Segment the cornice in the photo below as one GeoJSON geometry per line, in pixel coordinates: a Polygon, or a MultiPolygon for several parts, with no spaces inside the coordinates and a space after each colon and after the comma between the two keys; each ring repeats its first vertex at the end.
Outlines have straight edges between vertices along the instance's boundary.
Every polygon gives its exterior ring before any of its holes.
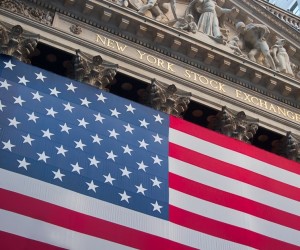
{"type": "Polygon", "coordinates": [[[228,49],[226,50],[218,44],[210,43],[198,40],[196,37],[167,26],[152,19],[139,16],[136,12],[122,7],[106,1],[96,1],[92,0],[84,1],[69,0],[63,1],[55,1],[27,0],[27,2],[57,13],[61,13],[73,19],[93,27],[98,28],[127,40],[132,43],[138,44],[161,54],[179,61],[184,64],[193,66],[208,73],[222,78],[286,104],[296,108],[300,108],[299,102],[300,96],[300,87],[298,81],[287,76],[275,72],[250,61],[234,55],[228,49]],[[221,70],[224,60],[229,62],[231,69],[221,70]],[[244,80],[241,76],[245,70],[249,76],[248,80],[244,80]],[[206,58],[213,59],[208,64],[206,58]],[[93,14],[97,11],[97,19],[93,14]],[[172,47],[171,41],[177,45],[172,47]],[[251,81],[257,82],[253,85],[251,81]],[[178,48],[174,49],[178,44],[178,48]],[[133,31],[138,28],[136,32],[133,31]],[[161,36],[163,38],[160,42],[161,36]],[[239,70],[242,70],[240,74],[239,70]]]}

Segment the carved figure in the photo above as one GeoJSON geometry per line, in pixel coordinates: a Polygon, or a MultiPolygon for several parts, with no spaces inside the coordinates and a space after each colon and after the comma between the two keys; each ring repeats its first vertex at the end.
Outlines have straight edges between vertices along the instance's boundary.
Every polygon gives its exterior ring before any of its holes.
{"type": "Polygon", "coordinates": [[[176,22],[174,26],[182,30],[185,30],[189,32],[196,33],[198,28],[196,23],[192,14],[188,14],[185,18],[179,18],[178,22],[177,23],[176,22]]]}
{"type": "Polygon", "coordinates": [[[169,9],[167,5],[166,4],[170,3],[172,13],[175,19],[177,19],[176,8],[176,0],[147,0],[147,3],[143,5],[139,8],[138,13],[142,15],[145,15],[146,11],[150,10],[153,12],[156,17],[155,19],[158,21],[165,21],[166,18],[165,13],[167,13],[169,9]]]}
{"type": "Polygon", "coordinates": [[[224,27],[224,15],[228,14],[235,10],[235,8],[234,7],[230,9],[224,8],[219,7],[214,0],[193,0],[190,4],[187,10],[188,13],[195,14],[194,16],[196,17],[196,14],[200,15],[197,25],[198,25],[198,31],[199,31],[208,35],[213,38],[218,42],[223,42],[223,36],[220,28],[219,19],[220,18],[222,24],[224,27]]]}
{"type": "Polygon", "coordinates": [[[228,45],[234,52],[234,54],[241,56],[246,57],[240,49],[239,44],[239,38],[238,36],[234,36],[228,43],[228,45]]]}
{"type": "Polygon", "coordinates": [[[273,70],[277,70],[273,59],[270,53],[269,47],[266,41],[264,36],[269,33],[269,29],[265,25],[261,24],[257,24],[251,23],[247,25],[246,25],[242,22],[238,22],[236,25],[240,40],[242,41],[242,48],[243,48],[247,47],[250,51],[248,52],[248,56],[251,61],[257,62],[256,58],[261,52],[263,55],[267,66],[272,68],[273,70]]]}
{"type": "Polygon", "coordinates": [[[283,39],[277,39],[277,40],[274,46],[272,46],[271,51],[273,55],[275,61],[278,67],[278,71],[284,73],[294,76],[294,74],[292,70],[288,53],[287,53],[285,48],[283,47],[285,43],[285,40],[283,39]]]}

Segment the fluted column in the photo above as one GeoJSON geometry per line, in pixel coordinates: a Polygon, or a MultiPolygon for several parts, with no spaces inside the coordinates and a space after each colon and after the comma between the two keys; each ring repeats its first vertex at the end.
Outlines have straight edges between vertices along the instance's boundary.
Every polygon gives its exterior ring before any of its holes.
{"type": "Polygon", "coordinates": [[[226,106],[223,106],[221,111],[216,114],[218,115],[211,117],[209,125],[210,128],[220,133],[247,143],[251,143],[251,140],[256,133],[258,128],[258,119],[254,119],[247,117],[243,111],[239,112],[236,112],[227,108],[226,106]]]}
{"type": "Polygon", "coordinates": [[[28,63],[30,63],[29,55],[35,50],[40,35],[26,33],[20,25],[17,25],[10,28],[5,25],[1,23],[0,24],[0,53],[12,56],[23,62],[28,63]]]}
{"type": "Polygon", "coordinates": [[[112,83],[117,72],[118,65],[104,62],[100,55],[95,56],[91,56],[81,52],[81,51],[77,50],[74,60],[74,79],[86,83],[104,90],[108,90],[108,86],[112,83]]]}
{"type": "Polygon", "coordinates": [[[146,103],[151,107],[157,110],[179,117],[181,117],[187,109],[191,97],[191,93],[180,90],[173,84],[172,85],[168,85],[161,83],[155,79],[153,79],[146,91],[146,103]]]}

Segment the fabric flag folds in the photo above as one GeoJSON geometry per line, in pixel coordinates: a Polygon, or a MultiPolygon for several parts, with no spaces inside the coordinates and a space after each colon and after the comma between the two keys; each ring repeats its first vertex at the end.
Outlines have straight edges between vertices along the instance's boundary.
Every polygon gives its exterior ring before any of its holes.
{"type": "Polygon", "coordinates": [[[291,161],[184,121],[92,87],[23,63],[2,54],[0,60],[0,238],[1,249],[199,249],[300,249],[300,164],[291,161]]]}

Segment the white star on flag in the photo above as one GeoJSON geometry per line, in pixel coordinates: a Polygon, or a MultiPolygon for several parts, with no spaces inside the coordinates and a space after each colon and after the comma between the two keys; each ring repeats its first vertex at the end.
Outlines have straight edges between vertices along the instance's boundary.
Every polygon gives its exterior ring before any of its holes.
{"type": "Polygon", "coordinates": [[[90,124],[84,120],[86,119],[82,118],[81,120],[79,119],[76,120],[79,122],[78,126],[84,126],[82,127],[86,128],[86,125],[90,124]]]}
{"type": "Polygon", "coordinates": [[[103,96],[103,95],[101,92],[100,94],[96,94],[97,98],[98,96],[97,101],[103,101],[101,102],[105,103],[105,101],[107,98],[103,96]]]}
{"type": "Polygon", "coordinates": [[[125,128],[125,132],[129,132],[129,133],[133,134],[133,132],[134,128],[131,127],[129,123],[127,125],[123,125],[125,128]]]}
{"type": "Polygon", "coordinates": [[[46,164],[47,159],[50,158],[50,157],[45,154],[45,151],[41,152],[43,153],[37,153],[39,157],[38,160],[39,161],[44,161],[46,164]]]}
{"type": "Polygon", "coordinates": [[[6,105],[2,104],[1,100],[0,99],[0,109],[2,112],[4,107],[5,109],[6,105]]]}
{"type": "Polygon", "coordinates": [[[37,75],[36,80],[41,80],[43,83],[44,81],[45,80],[43,79],[48,78],[42,74],[42,72],[38,73],[35,73],[36,77],[37,75]]]}
{"type": "Polygon", "coordinates": [[[23,160],[17,160],[19,163],[18,168],[22,168],[22,167],[26,170],[27,170],[27,166],[32,165],[30,163],[26,162],[26,160],[24,156],[23,160]]]}
{"type": "Polygon", "coordinates": [[[25,85],[26,86],[28,85],[26,84],[30,81],[26,79],[24,75],[23,77],[17,77],[19,78],[19,82],[17,83],[21,83],[25,85]]]}
{"type": "Polygon", "coordinates": [[[52,106],[50,109],[44,108],[47,110],[47,114],[45,114],[51,116],[55,118],[55,115],[59,112],[54,111],[52,106]]]}
{"type": "Polygon", "coordinates": [[[30,114],[27,113],[28,117],[28,121],[34,121],[32,122],[36,123],[36,121],[39,117],[34,114],[36,113],[33,112],[30,114]]]}
{"type": "Polygon", "coordinates": [[[98,135],[98,134],[93,135],[95,136],[91,135],[91,136],[93,139],[93,143],[97,143],[97,144],[101,145],[101,141],[104,139],[101,139],[98,135]]]}
{"type": "Polygon", "coordinates": [[[13,64],[12,63],[10,59],[8,62],[4,62],[5,66],[4,68],[10,68],[8,69],[13,70],[13,67],[17,66],[13,64]]]}
{"type": "Polygon", "coordinates": [[[144,139],[142,141],[138,141],[140,145],[139,144],[140,149],[142,147],[146,149],[147,149],[147,146],[150,145],[146,143],[144,139]]]}
{"type": "Polygon", "coordinates": [[[72,164],[71,163],[72,169],[73,167],[72,172],[78,172],[76,173],[80,174],[80,172],[83,168],[79,166],[78,162],[74,163],[76,164],[72,164]]]}
{"type": "Polygon", "coordinates": [[[140,169],[143,170],[145,172],[146,172],[146,168],[150,167],[146,165],[145,165],[143,161],[139,162],[141,163],[136,162],[138,165],[139,166],[138,169],[139,171],[140,169]]]}
{"type": "Polygon", "coordinates": [[[136,110],[136,108],[134,108],[131,104],[131,102],[129,105],[125,105],[125,107],[128,109],[125,111],[130,112],[133,114],[134,114],[134,110],[136,110]]]}
{"type": "Polygon", "coordinates": [[[11,152],[13,147],[15,147],[15,145],[13,145],[10,141],[9,139],[7,142],[2,141],[2,142],[4,145],[2,149],[7,149],[11,152]]]}
{"type": "Polygon", "coordinates": [[[89,107],[89,105],[91,102],[87,100],[86,96],[84,99],[81,99],[80,97],[81,103],[81,105],[84,106],[89,107]]]}
{"type": "Polygon", "coordinates": [[[160,209],[164,207],[162,206],[160,206],[157,202],[157,200],[155,203],[151,203],[151,204],[153,207],[153,211],[159,211],[157,212],[161,213],[161,210],[160,209]]]}
{"type": "Polygon", "coordinates": [[[93,165],[98,168],[98,163],[100,163],[100,161],[98,161],[95,157],[94,155],[93,158],[88,158],[90,161],[90,165],[93,165]]]}
{"type": "Polygon", "coordinates": [[[82,143],[81,139],[78,141],[74,141],[76,145],[75,148],[80,148],[83,152],[83,147],[87,146],[85,145],[87,144],[82,143]]]}
{"type": "Polygon", "coordinates": [[[160,145],[162,140],[164,140],[160,137],[159,136],[158,134],[154,135],[156,136],[152,135],[154,139],[154,142],[158,142],[160,145]]]}
{"type": "Polygon", "coordinates": [[[72,128],[67,126],[67,125],[65,122],[63,125],[59,125],[61,128],[61,132],[67,132],[65,133],[69,134],[69,130],[73,129],[72,128]]]}
{"type": "Polygon", "coordinates": [[[90,183],[86,182],[87,186],[88,184],[88,189],[86,190],[93,190],[96,194],[96,188],[100,187],[96,185],[95,185],[93,181],[93,179],[90,183]]]}
{"type": "Polygon", "coordinates": [[[127,202],[128,203],[129,203],[129,199],[132,197],[127,195],[125,189],[123,193],[119,193],[119,194],[121,197],[121,201],[123,201],[123,200],[127,202]]]}
{"type": "Polygon", "coordinates": [[[71,91],[75,93],[75,90],[78,88],[72,84],[74,83],[69,83],[71,84],[66,84],[68,92],[69,91],[71,91]]]}
{"type": "Polygon", "coordinates": [[[142,193],[144,195],[146,194],[144,193],[147,189],[142,186],[142,182],[139,186],[135,186],[137,189],[137,193],[142,193]]]}
{"type": "Polygon", "coordinates": [[[116,118],[120,118],[118,117],[121,113],[118,112],[116,108],[115,107],[112,111],[110,108],[111,114],[111,116],[115,116],[116,118]]]}
{"type": "Polygon", "coordinates": [[[27,102],[25,101],[21,98],[21,96],[17,97],[12,97],[16,100],[13,102],[16,104],[20,104],[18,105],[22,106],[23,102],[27,102]]]}
{"type": "Polygon", "coordinates": [[[58,180],[62,181],[62,177],[66,176],[60,172],[60,170],[59,168],[56,172],[54,171],[51,172],[54,174],[54,178],[52,179],[60,179],[58,180]]]}
{"type": "Polygon", "coordinates": [[[153,183],[152,187],[153,186],[158,186],[156,187],[160,188],[160,184],[163,182],[160,182],[157,178],[156,176],[155,179],[151,179],[151,180],[153,183]]]}
{"type": "Polygon", "coordinates": [[[33,97],[32,99],[35,99],[39,101],[40,102],[41,102],[41,98],[43,98],[43,96],[39,94],[38,90],[36,93],[32,93],[34,92],[30,93],[34,96],[33,97]]]}
{"type": "Polygon", "coordinates": [[[30,134],[26,135],[28,136],[22,136],[24,140],[23,143],[28,143],[31,147],[32,145],[32,143],[31,145],[32,141],[36,140],[32,138],[31,139],[30,134]]]}
{"type": "Polygon", "coordinates": [[[155,161],[154,162],[153,164],[157,164],[161,166],[162,159],[160,159],[157,155],[154,157],[151,158],[155,161]]]}
{"type": "Polygon", "coordinates": [[[1,85],[0,88],[5,88],[7,90],[9,89],[7,88],[13,85],[9,84],[8,84],[7,80],[3,80],[5,81],[0,81],[1,85]]]}
{"type": "Polygon", "coordinates": [[[64,148],[62,144],[60,147],[55,147],[57,150],[57,154],[62,154],[65,158],[65,153],[69,151],[65,149],[64,148]]]}
{"type": "Polygon", "coordinates": [[[45,130],[41,130],[43,134],[42,138],[43,137],[47,137],[50,141],[51,140],[51,136],[55,135],[49,131],[49,129],[46,130],[44,131],[45,130]]]}
{"type": "Polygon", "coordinates": [[[112,178],[110,173],[107,175],[103,175],[105,179],[105,180],[104,184],[105,183],[109,182],[112,186],[113,185],[113,181],[117,179],[113,178],[112,178]]]}
{"type": "Polygon", "coordinates": [[[118,156],[114,154],[112,150],[110,151],[112,152],[106,152],[107,156],[108,154],[107,159],[113,159],[111,160],[115,161],[115,158],[118,157],[118,156]]]}
{"type": "Polygon", "coordinates": [[[129,175],[133,172],[128,171],[126,165],[122,170],[120,167],[120,169],[122,172],[122,176],[127,176],[130,180],[130,176],[129,175]]]}
{"type": "Polygon", "coordinates": [[[129,149],[128,143],[126,146],[122,146],[122,147],[124,150],[123,154],[124,152],[124,154],[127,153],[130,155],[131,155],[131,151],[133,151],[130,147],[129,149]]]}
{"type": "Polygon", "coordinates": [[[50,95],[56,95],[54,96],[58,97],[58,94],[62,93],[55,88],[57,87],[52,88],[54,89],[49,88],[50,92],[50,95]]]}
{"type": "Polygon", "coordinates": [[[16,120],[16,117],[12,118],[14,119],[9,119],[8,117],[8,119],[10,123],[9,122],[9,126],[15,126],[13,127],[17,128],[18,124],[22,124],[16,120]]]}
{"type": "Polygon", "coordinates": [[[139,120],[140,124],[140,127],[145,127],[146,129],[149,127],[146,127],[150,124],[149,123],[148,124],[144,118],[143,120],[139,120]]]}
{"type": "Polygon", "coordinates": [[[109,134],[110,133],[109,137],[115,137],[113,138],[117,139],[117,136],[120,134],[116,132],[114,128],[113,130],[108,130],[109,134]]]}
{"type": "Polygon", "coordinates": [[[162,124],[162,121],[165,119],[161,117],[160,116],[159,114],[155,115],[157,116],[153,115],[155,118],[155,122],[158,122],[162,124]]]}
{"type": "Polygon", "coordinates": [[[63,104],[65,108],[63,109],[66,111],[68,111],[72,113],[72,109],[74,109],[74,107],[70,105],[69,101],[67,104],[63,104]]]}
{"type": "Polygon", "coordinates": [[[95,121],[98,121],[103,124],[103,120],[106,118],[102,117],[100,113],[99,112],[96,116],[94,113],[95,119],[95,121]]]}

